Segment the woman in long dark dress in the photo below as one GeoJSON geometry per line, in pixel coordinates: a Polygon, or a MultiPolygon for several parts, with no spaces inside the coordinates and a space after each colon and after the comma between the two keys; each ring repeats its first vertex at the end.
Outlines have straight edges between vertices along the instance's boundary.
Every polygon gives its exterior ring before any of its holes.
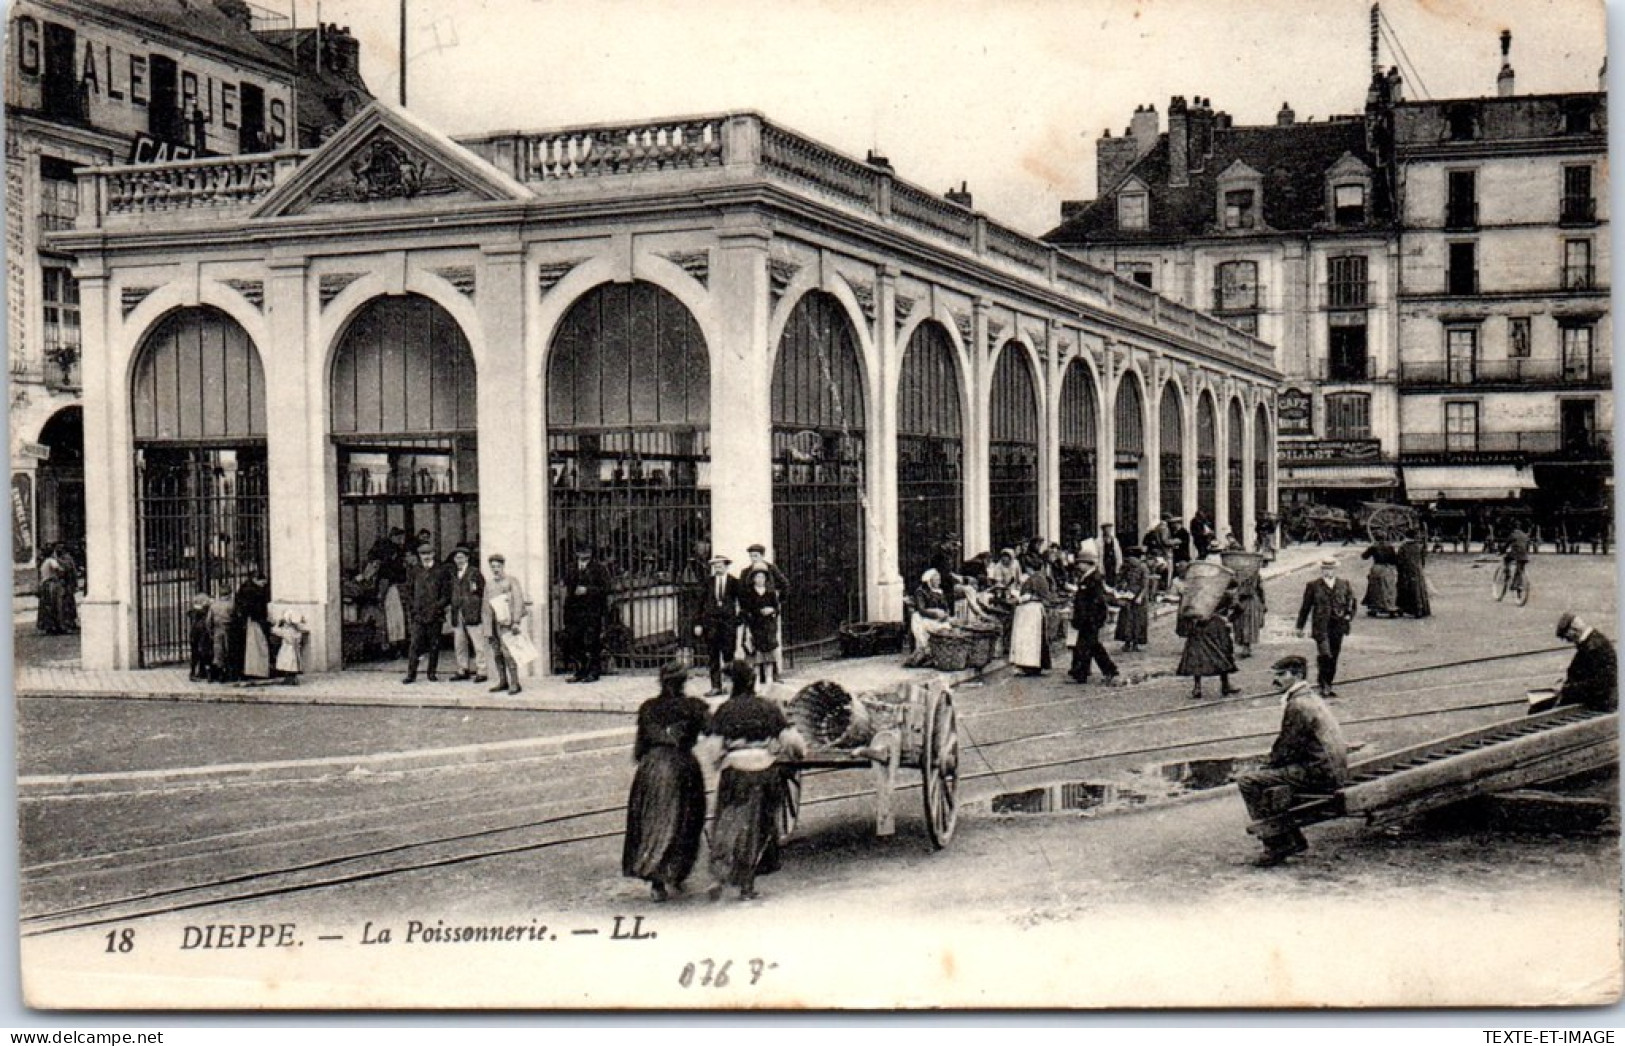
{"type": "Polygon", "coordinates": [[[779,593],[771,584],[771,577],[766,570],[747,570],[737,601],[739,617],[744,630],[742,647],[751,664],[759,670],[761,682],[766,683],[777,673],[777,652],[779,644],[779,593]]]}
{"type": "Polygon", "coordinates": [[[1186,628],[1185,643],[1176,671],[1177,675],[1194,677],[1192,699],[1203,698],[1202,676],[1219,675],[1221,680],[1221,693],[1226,696],[1241,693],[1230,682],[1230,675],[1238,670],[1236,664],[1231,619],[1239,609],[1235,596],[1235,588],[1230,588],[1224,593],[1216,609],[1205,617],[1188,616],[1182,604],[1180,617],[1186,628]]]}
{"type": "Polygon", "coordinates": [[[691,873],[699,854],[706,813],[706,789],[701,768],[692,748],[708,727],[711,715],[704,701],[684,694],[688,669],[673,661],[660,670],[661,695],[643,702],[638,711],[634,756],[637,766],[627,805],[627,820],[622,862],[623,876],[649,881],[654,901],[666,901],[670,889],[678,889],[691,873]]]}
{"type": "Polygon", "coordinates": [[[232,643],[241,658],[240,675],[247,679],[270,679],[269,631],[270,627],[269,614],[270,591],[268,580],[257,566],[238,588],[235,596],[232,643]]]}
{"type": "Polygon", "coordinates": [[[1363,603],[1370,617],[1380,614],[1394,615],[1398,613],[1397,599],[1398,553],[1390,543],[1381,539],[1362,552],[1362,559],[1369,559],[1373,561],[1368,576],[1368,584],[1363,603]]]}
{"type": "Polygon", "coordinates": [[[1125,598],[1120,607],[1114,638],[1124,643],[1123,650],[1129,652],[1140,650],[1148,640],[1149,618],[1149,604],[1151,597],[1151,575],[1142,557],[1143,551],[1139,546],[1132,546],[1125,551],[1126,560],[1119,569],[1116,588],[1125,598]]]}
{"type": "Polygon", "coordinates": [[[58,556],[58,549],[54,546],[46,548],[46,554],[38,567],[37,612],[37,630],[44,634],[59,635],[68,630],[62,614],[64,595],[68,590],[67,573],[58,556]]]}
{"type": "Polygon", "coordinates": [[[750,664],[736,660],[731,667],[732,695],[715,711],[710,731],[722,741],[716,812],[712,835],[709,868],[714,883],[708,891],[712,900],[720,899],[724,885],[738,886],[742,900],[756,897],[755,878],[777,870],[780,862],[778,824],[787,796],[784,772],[778,760],[799,758],[806,747],[778,705],[755,694],[756,673],[750,664]]]}
{"type": "Polygon", "coordinates": [[[1431,607],[1424,567],[1425,563],[1425,549],[1420,541],[1412,539],[1403,543],[1398,551],[1397,576],[1397,609],[1402,614],[1419,618],[1431,616],[1431,607]]]}

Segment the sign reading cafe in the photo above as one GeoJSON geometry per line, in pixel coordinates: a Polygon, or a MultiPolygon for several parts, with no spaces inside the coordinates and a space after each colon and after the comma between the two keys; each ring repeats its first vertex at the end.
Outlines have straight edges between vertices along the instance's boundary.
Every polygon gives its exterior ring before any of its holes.
{"type": "Polygon", "coordinates": [[[1287,388],[1280,393],[1277,400],[1278,424],[1278,435],[1285,436],[1313,435],[1313,425],[1312,394],[1304,390],[1295,388],[1287,388]]]}

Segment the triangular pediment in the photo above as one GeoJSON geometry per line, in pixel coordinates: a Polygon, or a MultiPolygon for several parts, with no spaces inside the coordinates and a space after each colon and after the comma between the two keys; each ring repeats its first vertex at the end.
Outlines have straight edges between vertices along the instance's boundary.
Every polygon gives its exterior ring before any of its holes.
{"type": "Polygon", "coordinates": [[[1371,172],[1370,166],[1350,152],[1346,152],[1327,170],[1327,177],[1334,178],[1356,176],[1369,176],[1371,172]]]}
{"type": "Polygon", "coordinates": [[[327,213],[359,213],[374,209],[435,209],[479,203],[533,199],[531,191],[469,150],[402,110],[375,101],[306,159],[295,174],[265,197],[253,213],[254,218],[327,213]]]}
{"type": "Polygon", "coordinates": [[[1262,179],[1262,173],[1242,160],[1236,159],[1218,176],[1218,181],[1245,181],[1262,179]]]}

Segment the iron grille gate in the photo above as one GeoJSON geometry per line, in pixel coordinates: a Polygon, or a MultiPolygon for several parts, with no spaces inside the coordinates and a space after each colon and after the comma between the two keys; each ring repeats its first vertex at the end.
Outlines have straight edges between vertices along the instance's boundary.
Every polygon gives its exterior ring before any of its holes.
{"type": "MultiPolygon", "coordinates": [[[[587,544],[611,575],[611,616],[604,635],[605,656],[618,668],[653,669],[690,644],[684,612],[708,573],[697,569],[690,558],[699,543],[710,541],[709,433],[703,430],[677,429],[555,433],[549,435],[551,560],[556,577],[573,559],[576,545],[587,544]]],[[[564,588],[555,582],[551,603],[555,638],[563,627],[564,588]]],[[[554,640],[554,672],[565,671],[564,644],[554,640]]]]}
{"type": "Polygon", "coordinates": [[[1228,471],[1229,496],[1228,509],[1228,523],[1229,533],[1235,540],[1245,542],[1247,538],[1247,532],[1244,526],[1242,491],[1244,472],[1242,461],[1232,459],[1229,464],[1228,471]]]}
{"type": "MultiPolygon", "coordinates": [[[[1095,534],[1098,529],[1097,481],[1096,453],[1093,448],[1063,446],[1060,455],[1060,514],[1061,536],[1068,545],[1075,548],[1078,542],[1095,534]]],[[[1132,531],[1122,531],[1126,538],[1132,531]]]]}
{"type": "Polygon", "coordinates": [[[996,442],[990,444],[989,488],[990,492],[990,534],[997,547],[1019,547],[1039,533],[1037,500],[1038,482],[1038,450],[1035,444],[1012,442],[996,442]]]}
{"type": "Polygon", "coordinates": [[[1120,478],[1115,481],[1115,505],[1117,530],[1119,534],[1136,536],[1134,543],[1138,543],[1139,513],[1139,482],[1137,478],[1120,478]]]}
{"type": "Polygon", "coordinates": [[[864,552],[863,469],[865,442],[862,433],[843,434],[774,429],[773,545],[777,561],[795,570],[788,578],[789,591],[783,602],[783,641],[786,654],[816,654],[828,652],[838,641],[840,625],[862,619],[865,576],[864,552]]]}
{"type": "Polygon", "coordinates": [[[963,451],[959,378],[953,349],[946,331],[933,321],[920,324],[908,341],[899,378],[897,453],[898,505],[899,509],[898,564],[906,591],[912,592],[944,538],[963,539],[963,451]]]}
{"type": "Polygon", "coordinates": [[[255,443],[226,447],[168,447],[149,445],[139,448],[136,461],[137,515],[136,524],[138,649],[140,667],[187,661],[190,653],[188,611],[196,595],[232,592],[262,564],[269,570],[267,469],[264,444],[255,443]]]}

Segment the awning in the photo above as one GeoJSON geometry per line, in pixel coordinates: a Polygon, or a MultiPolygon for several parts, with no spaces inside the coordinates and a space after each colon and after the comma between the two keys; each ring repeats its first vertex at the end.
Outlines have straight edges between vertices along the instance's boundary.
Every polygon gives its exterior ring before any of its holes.
{"type": "Polygon", "coordinates": [[[1508,500],[1518,498],[1523,491],[1537,489],[1533,469],[1512,464],[1486,464],[1447,466],[1411,466],[1404,469],[1407,496],[1410,501],[1455,500],[1508,500]]]}
{"type": "Polygon", "coordinates": [[[1332,465],[1296,464],[1279,466],[1278,483],[1282,489],[1340,488],[1375,489],[1398,487],[1398,475],[1394,465],[1374,464],[1332,465]]]}

